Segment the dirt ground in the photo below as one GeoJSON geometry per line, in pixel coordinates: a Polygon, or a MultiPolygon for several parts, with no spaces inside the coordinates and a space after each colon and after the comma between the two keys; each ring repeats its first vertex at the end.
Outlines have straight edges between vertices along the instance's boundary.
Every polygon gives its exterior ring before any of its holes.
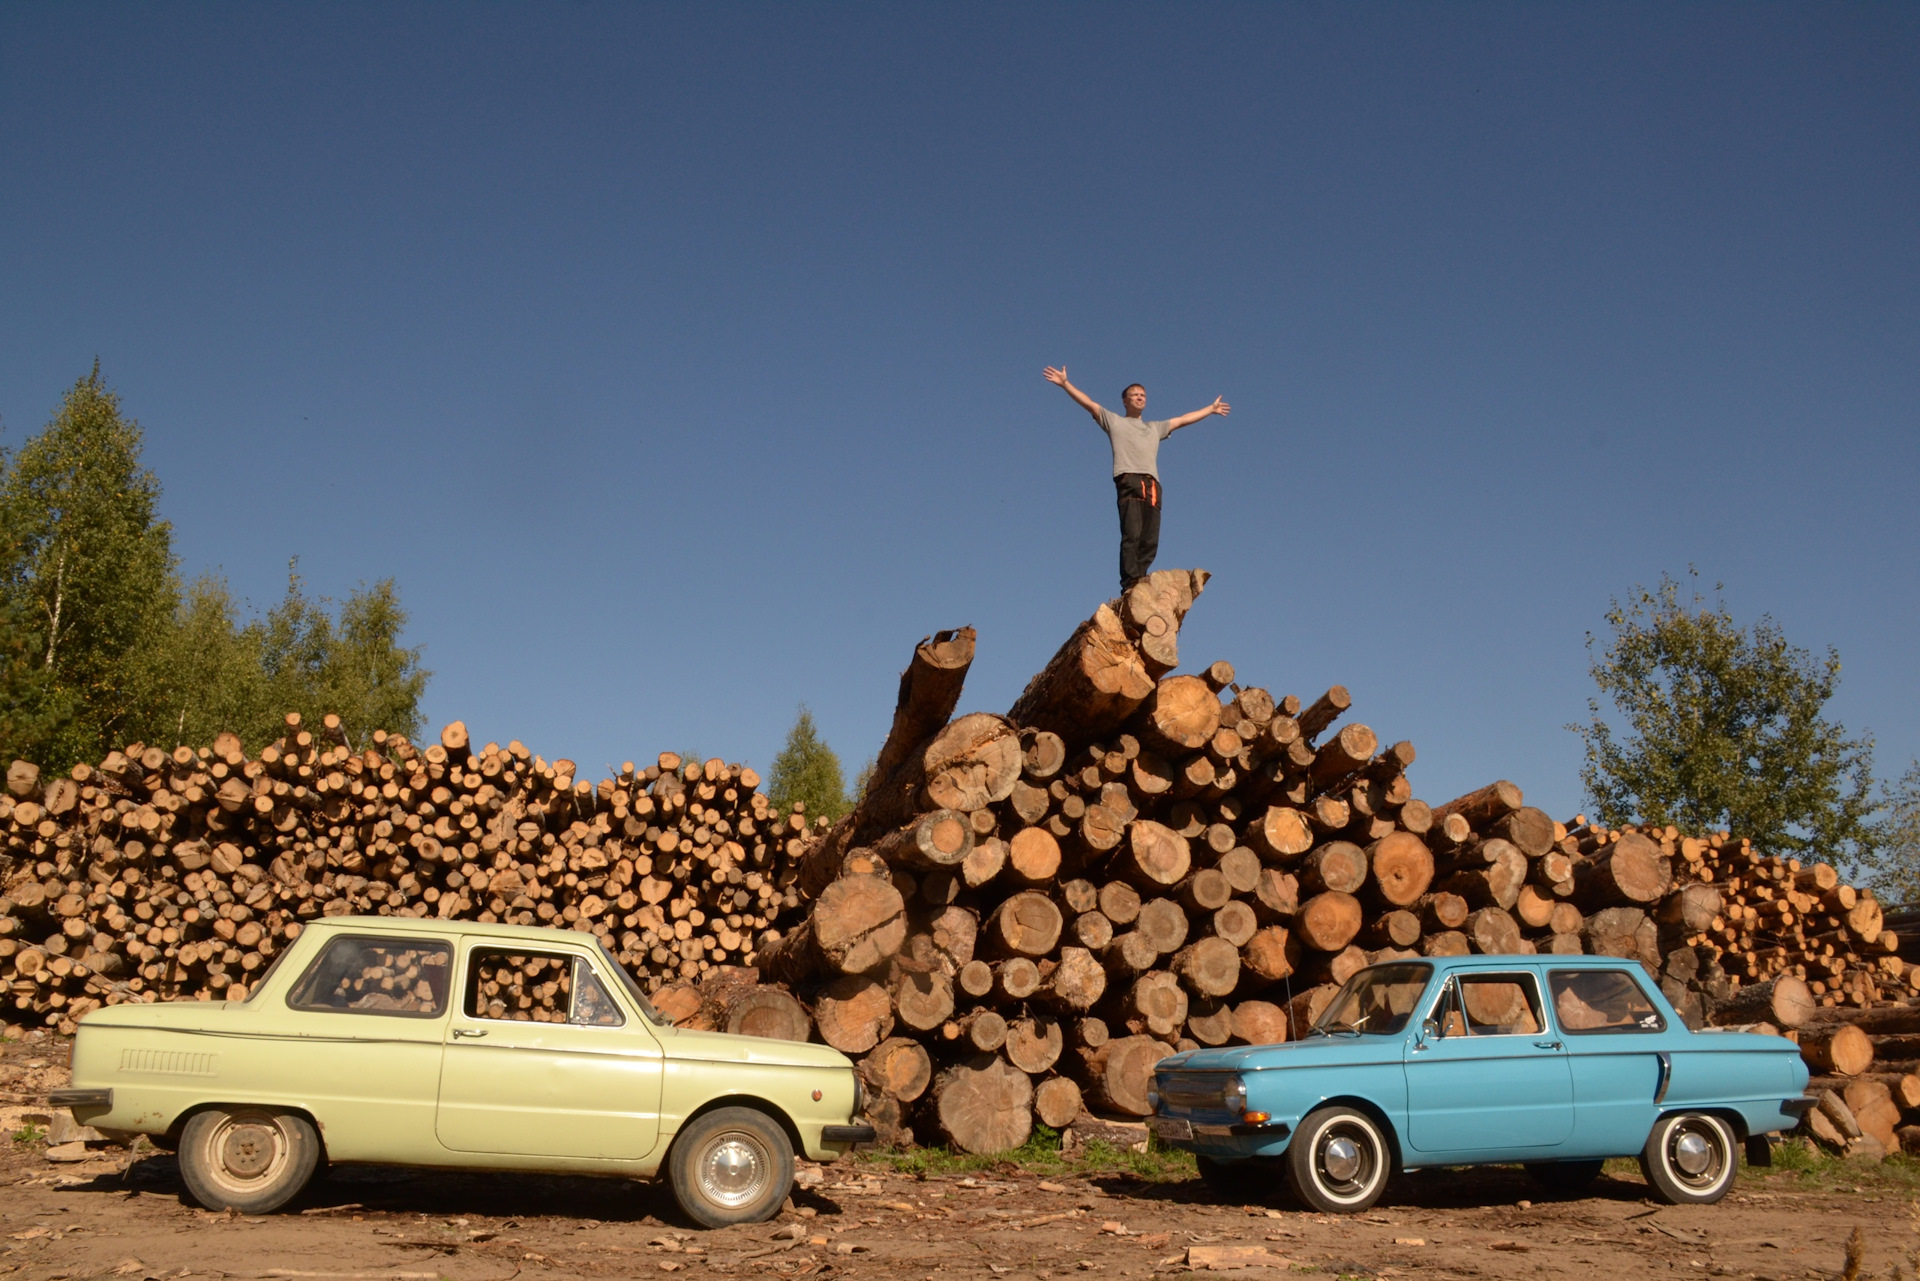
{"type": "Polygon", "coordinates": [[[1108,1151],[1072,1165],[865,1160],[812,1168],[778,1222],[713,1232],[690,1230],[663,1187],[606,1180],[337,1168],[277,1216],[207,1214],[187,1200],[172,1157],[150,1150],[49,1148],[33,1104],[65,1079],[66,1042],[47,1037],[0,1044],[0,1085],[9,1118],[0,1148],[0,1275],[38,1278],[223,1276],[501,1281],[522,1276],[832,1277],[846,1281],[1045,1281],[1068,1276],[1144,1278],[1205,1270],[1221,1246],[1260,1251],[1248,1281],[1300,1271],[1351,1277],[1622,1278],[1695,1275],[1780,1280],[1841,1275],[1848,1234],[1862,1226],[1868,1249],[1862,1274],[1886,1280],[1920,1243],[1920,1164],[1900,1157],[1880,1167],[1803,1157],[1800,1169],[1745,1170],[1731,1197],[1715,1207],[1671,1208],[1652,1202],[1631,1163],[1615,1163],[1586,1198],[1553,1200],[1513,1168],[1422,1173],[1399,1180],[1375,1212],[1349,1219],[1298,1212],[1278,1192],[1267,1205],[1217,1205],[1180,1160],[1108,1151]]]}

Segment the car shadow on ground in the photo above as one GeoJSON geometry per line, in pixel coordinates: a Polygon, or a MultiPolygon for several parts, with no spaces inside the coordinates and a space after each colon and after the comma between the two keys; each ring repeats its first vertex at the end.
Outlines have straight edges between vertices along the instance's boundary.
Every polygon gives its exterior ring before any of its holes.
{"type": "MultiPolygon", "coordinates": [[[[689,1226],[666,1184],[614,1177],[586,1177],[531,1173],[450,1171],[336,1164],[322,1172],[280,1212],[285,1214],[330,1215],[360,1212],[521,1219],[560,1217],[615,1223],[656,1223],[677,1228],[689,1226]]],[[[137,1194],[178,1197],[184,1205],[195,1205],[181,1180],[176,1156],[163,1153],[136,1158],[122,1174],[104,1175],[88,1183],[71,1185],[69,1192],[124,1195],[137,1194]]]]}
{"type": "MultiPolygon", "coordinates": [[[[1649,1189],[1641,1181],[1603,1175],[1577,1194],[1545,1189],[1518,1167],[1481,1167],[1422,1171],[1395,1176],[1374,1209],[1463,1210],[1512,1206],[1524,1199],[1536,1205],[1576,1201],[1645,1202],[1649,1189]]],[[[1231,1194],[1216,1193],[1198,1178],[1177,1182],[1153,1182],[1126,1175],[1097,1176],[1090,1181],[1113,1197],[1174,1204],[1256,1204],[1278,1209],[1301,1210],[1289,1191],[1283,1169],[1277,1162],[1260,1175],[1250,1176],[1244,1189],[1231,1194]]]]}

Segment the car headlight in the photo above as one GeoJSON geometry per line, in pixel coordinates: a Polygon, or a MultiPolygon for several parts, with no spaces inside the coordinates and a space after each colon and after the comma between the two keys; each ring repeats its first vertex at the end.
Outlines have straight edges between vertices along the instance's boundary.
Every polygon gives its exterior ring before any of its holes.
{"type": "Polygon", "coordinates": [[[1235,1113],[1245,1112],[1247,1092],[1244,1080],[1237,1076],[1229,1077],[1223,1088],[1223,1099],[1226,1110],[1235,1113]]]}
{"type": "Polygon", "coordinates": [[[1160,1095],[1156,1088],[1150,1087],[1147,1092],[1146,1097],[1151,1112],[1157,1113],[1160,1105],[1160,1095]]]}
{"type": "Polygon", "coordinates": [[[853,1116],[857,1118],[865,1115],[867,1108],[867,1099],[863,1083],[857,1071],[854,1074],[854,1085],[853,1116]]]}

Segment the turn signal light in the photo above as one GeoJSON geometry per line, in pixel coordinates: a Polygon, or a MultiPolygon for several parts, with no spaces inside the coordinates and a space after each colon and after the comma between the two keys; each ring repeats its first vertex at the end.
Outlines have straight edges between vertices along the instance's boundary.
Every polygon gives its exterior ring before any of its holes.
{"type": "Polygon", "coordinates": [[[1267,1123],[1271,1119],[1268,1113],[1257,1111],[1250,1111],[1243,1114],[1243,1119],[1245,1123],[1258,1125],[1267,1123]]]}

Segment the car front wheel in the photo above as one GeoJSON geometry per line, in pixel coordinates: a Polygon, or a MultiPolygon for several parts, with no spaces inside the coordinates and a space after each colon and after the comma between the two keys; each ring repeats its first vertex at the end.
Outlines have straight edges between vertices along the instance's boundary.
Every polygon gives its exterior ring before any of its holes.
{"type": "Polygon", "coordinates": [[[794,1156],[786,1132],[764,1113],[745,1107],[719,1108],[698,1118],[676,1139],[669,1162],[669,1179],[678,1204],[689,1217],[702,1226],[714,1228],[766,1221],[778,1212],[794,1181],[794,1156]]]}
{"type": "Polygon", "coordinates": [[[1391,1171],[1391,1152],[1380,1126],[1368,1114],[1352,1108],[1334,1106],[1317,1110],[1303,1119],[1287,1149],[1287,1177],[1296,1196],[1309,1207],[1324,1213],[1356,1213],[1372,1206],[1384,1190],[1391,1171]]]}
{"type": "Polygon", "coordinates": [[[216,1108],[193,1115],[182,1129],[178,1157],[182,1177],[194,1199],[208,1210],[261,1214],[280,1208],[309,1183],[321,1155],[321,1143],[311,1124],[296,1114],[261,1107],[216,1108]]]}
{"type": "Polygon", "coordinates": [[[1719,1201],[1733,1185],[1737,1168],[1735,1136],[1730,1125],[1720,1117],[1699,1113],[1679,1113],[1658,1119],[1639,1158],[1643,1172],[1656,1197],[1670,1204],[1705,1204],[1719,1201]]]}

